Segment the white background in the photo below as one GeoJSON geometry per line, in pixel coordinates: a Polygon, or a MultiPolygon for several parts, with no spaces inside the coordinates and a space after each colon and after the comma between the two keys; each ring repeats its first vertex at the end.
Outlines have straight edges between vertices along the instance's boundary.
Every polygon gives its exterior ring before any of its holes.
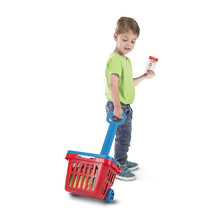
{"type": "Polygon", "coordinates": [[[217,0],[201,1],[194,0],[176,1],[172,0],[132,1],[128,0],[124,1],[117,0],[105,1],[98,0],[70,1],[43,0],[33,1],[5,1],[0,2],[0,127],[1,131],[0,144],[0,159],[1,179],[0,194],[2,219],[88,219],[112,219],[120,216],[124,218],[142,216],[148,220],[205,219],[219,220],[220,194],[220,142],[219,138],[220,124],[219,86],[220,76],[219,57],[220,59],[219,5],[217,0]],[[105,82],[104,70],[109,54],[114,50],[115,44],[113,37],[116,22],[122,16],[128,16],[136,19],[141,29],[140,36],[133,51],[128,55],[132,62],[134,77],[141,75],[150,55],[158,57],[159,61],[155,70],[156,74],[155,78],[142,82],[136,89],[136,98],[133,105],[134,113],[132,141],[128,159],[139,163],[140,169],[136,172],[137,180],[133,182],[121,182],[116,180],[113,187],[115,191],[115,201],[109,205],[102,201],[84,198],[72,198],[64,189],[65,177],[68,162],[64,159],[68,150],[77,150],[99,154],[108,125],[105,120],[105,98],[104,94],[105,82]]]}

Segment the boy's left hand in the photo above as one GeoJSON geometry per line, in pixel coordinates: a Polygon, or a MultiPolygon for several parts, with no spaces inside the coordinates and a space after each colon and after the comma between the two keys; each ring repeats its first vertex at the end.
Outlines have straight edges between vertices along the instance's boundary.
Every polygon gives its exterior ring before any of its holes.
{"type": "Polygon", "coordinates": [[[149,79],[155,76],[155,75],[154,71],[151,70],[147,70],[147,71],[148,72],[143,75],[147,78],[145,79],[149,79]]]}

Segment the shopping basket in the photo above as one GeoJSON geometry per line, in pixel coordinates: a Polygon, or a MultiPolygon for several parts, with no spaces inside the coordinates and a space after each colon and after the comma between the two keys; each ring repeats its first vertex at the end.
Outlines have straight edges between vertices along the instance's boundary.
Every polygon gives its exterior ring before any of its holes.
{"type": "Polygon", "coordinates": [[[110,151],[111,147],[118,125],[123,124],[126,119],[126,116],[123,112],[123,119],[119,122],[117,122],[110,120],[111,115],[113,115],[113,112],[109,112],[106,119],[109,124],[109,127],[101,150],[100,154],[96,154],[76,151],[68,151],[65,159],[69,160],[67,171],[65,187],[65,190],[71,193],[71,195],[77,196],[81,196],[90,197],[102,200],[106,200],[109,203],[113,201],[114,197],[114,190],[110,188],[113,185],[116,175],[121,172],[121,167],[119,163],[112,157],[108,156],[110,151]]]}

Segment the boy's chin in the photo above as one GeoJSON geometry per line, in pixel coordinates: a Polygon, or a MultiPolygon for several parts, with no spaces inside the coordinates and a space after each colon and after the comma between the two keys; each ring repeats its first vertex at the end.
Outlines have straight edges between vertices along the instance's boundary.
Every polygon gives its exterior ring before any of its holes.
{"type": "Polygon", "coordinates": [[[125,54],[127,54],[132,51],[130,50],[124,50],[123,53],[125,54]]]}

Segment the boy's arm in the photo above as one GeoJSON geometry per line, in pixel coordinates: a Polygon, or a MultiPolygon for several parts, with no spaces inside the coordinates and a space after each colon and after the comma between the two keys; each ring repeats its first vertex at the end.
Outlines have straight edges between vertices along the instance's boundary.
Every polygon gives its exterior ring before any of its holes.
{"type": "Polygon", "coordinates": [[[117,117],[121,119],[123,118],[122,116],[123,110],[122,110],[119,96],[118,83],[119,78],[117,74],[111,74],[109,79],[111,94],[112,99],[114,107],[114,111],[113,114],[117,117]]]}
{"type": "Polygon", "coordinates": [[[136,86],[142,81],[145,79],[148,79],[153,77],[154,75],[155,77],[155,73],[151,70],[147,70],[147,73],[146,73],[139,77],[133,79],[134,85],[135,86],[136,86]]]}

